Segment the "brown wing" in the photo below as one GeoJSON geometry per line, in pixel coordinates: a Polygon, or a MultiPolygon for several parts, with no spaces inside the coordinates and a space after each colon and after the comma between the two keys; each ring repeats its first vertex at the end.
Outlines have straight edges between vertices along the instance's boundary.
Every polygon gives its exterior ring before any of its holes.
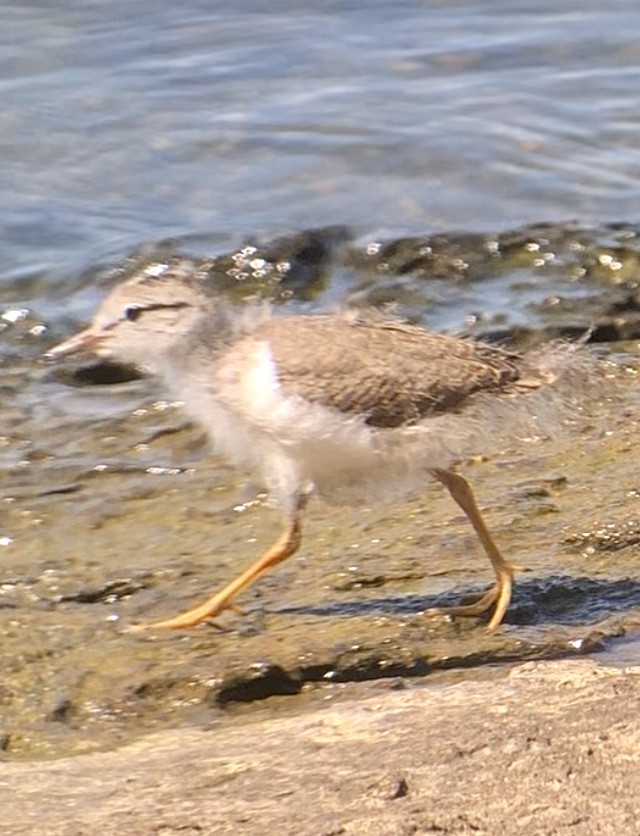
{"type": "Polygon", "coordinates": [[[478,342],[433,333],[397,322],[376,319],[329,316],[276,317],[260,326],[255,336],[269,341],[281,384],[285,391],[348,413],[365,415],[368,424],[380,427],[392,427],[414,423],[428,415],[454,409],[475,392],[505,390],[519,378],[521,359],[517,356],[478,342]]]}

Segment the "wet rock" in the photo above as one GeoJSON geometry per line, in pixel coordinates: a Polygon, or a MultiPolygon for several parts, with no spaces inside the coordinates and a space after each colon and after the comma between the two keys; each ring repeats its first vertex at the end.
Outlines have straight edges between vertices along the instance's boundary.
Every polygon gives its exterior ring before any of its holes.
{"type": "Polygon", "coordinates": [[[83,604],[108,603],[110,604],[135,594],[141,590],[149,588],[153,583],[150,576],[142,580],[136,580],[129,578],[115,579],[95,588],[87,588],[58,596],[57,603],[72,602],[83,604]]]}
{"type": "Polygon", "coordinates": [[[487,265],[494,256],[492,239],[477,235],[452,234],[448,236],[440,235],[422,238],[402,238],[387,242],[369,242],[364,252],[353,249],[349,253],[348,264],[358,269],[372,270],[385,275],[411,275],[424,279],[463,279],[470,281],[481,277],[487,270],[487,265]]]}
{"type": "Polygon", "coordinates": [[[74,361],[73,366],[61,365],[51,372],[51,376],[64,384],[77,387],[99,385],[109,385],[129,382],[141,378],[141,373],[133,367],[114,362],[105,361],[85,363],[74,361]]]}
{"type": "Polygon", "coordinates": [[[333,266],[343,245],[350,237],[348,229],[338,226],[310,230],[281,237],[266,243],[250,241],[233,253],[202,261],[199,267],[217,290],[238,302],[248,296],[258,296],[280,301],[293,298],[302,299],[315,298],[326,286],[333,266]]]}
{"type": "Polygon", "coordinates": [[[249,702],[265,699],[272,696],[290,696],[300,693],[302,686],[302,677],[294,671],[288,671],[278,665],[257,663],[251,666],[246,674],[235,674],[223,681],[216,695],[216,700],[219,705],[224,705],[231,702],[249,702]]]}

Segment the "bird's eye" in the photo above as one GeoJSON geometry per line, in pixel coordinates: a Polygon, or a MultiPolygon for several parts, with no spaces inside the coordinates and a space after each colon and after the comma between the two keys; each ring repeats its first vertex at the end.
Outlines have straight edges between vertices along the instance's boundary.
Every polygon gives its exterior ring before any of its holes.
{"type": "Polygon", "coordinates": [[[142,308],[135,306],[127,306],[124,311],[124,315],[126,319],[131,322],[136,322],[139,318],[142,312],[142,308]]]}

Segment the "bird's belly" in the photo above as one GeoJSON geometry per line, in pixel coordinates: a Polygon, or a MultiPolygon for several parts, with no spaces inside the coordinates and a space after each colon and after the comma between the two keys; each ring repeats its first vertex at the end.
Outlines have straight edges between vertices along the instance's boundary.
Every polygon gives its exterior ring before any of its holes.
{"type": "Polygon", "coordinates": [[[187,412],[206,429],[215,449],[230,461],[248,468],[280,503],[286,505],[296,493],[312,489],[329,498],[351,501],[360,497],[404,493],[425,482],[427,468],[447,466],[451,460],[450,451],[444,447],[437,420],[419,426],[387,429],[368,426],[363,416],[353,416],[305,399],[276,392],[267,405],[263,401],[260,408],[248,408],[247,403],[227,403],[215,397],[192,398],[185,405],[187,412]]]}

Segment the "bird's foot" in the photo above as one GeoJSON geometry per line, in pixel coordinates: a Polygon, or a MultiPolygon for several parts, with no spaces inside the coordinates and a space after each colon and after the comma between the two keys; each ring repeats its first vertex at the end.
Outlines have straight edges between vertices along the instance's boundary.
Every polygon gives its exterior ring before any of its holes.
{"type": "Polygon", "coordinates": [[[509,572],[502,577],[486,592],[475,601],[468,604],[431,608],[425,612],[429,614],[442,614],[465,617],[476,617],[482,615],[495,604],[495,610],[487,626],[488,631],[494,631],[501,623],[511,598],[512,580],[512,568],[509,566],[509,572]]]}
{"type": "Polygon", "coordinates": [[[179,614],[171,618],[147,624],[135,625],[129,628],[129,632],[136,633],[141,633],[153,630],[165,630],[190,628],[206,622],[212,626],[223,628],[213,620],[225,610],[230,609],[242,615],[242,610],[230,601],[226,602],[218,595],[203,604],[197,607],[179,614]]]}

